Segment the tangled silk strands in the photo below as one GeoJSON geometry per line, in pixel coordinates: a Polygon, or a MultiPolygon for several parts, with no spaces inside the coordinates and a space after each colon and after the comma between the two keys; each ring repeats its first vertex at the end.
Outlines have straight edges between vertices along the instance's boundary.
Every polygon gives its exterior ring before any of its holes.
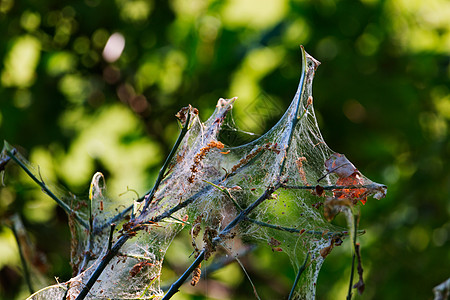
{"type": "MultiPolygon", "coordinates": [[[[323,261],[334,246],[338,245],[348,232],[355,238],[356,233],[352,226],[349,231],[332,225],[329,221],[342,210],[354,215],[355,207],[372,195],[378,199],[385,195],[386,187],[368,179],[342,155],[336,153],[327,146],[321,135],[315,115],[312,93],[312,82],[319,62],[306,53],[302,46],[302,70],[300,83],[293,101],[279,122],[264,135],[245,145],[230,147],[218,140],[221,129],[229,121],[228,116],[236,99],[220,99],[212,116],[204,124],[199,120],[198,111],[190,106],[181,110],[177,115],[182,125],[182,131],[174,149],[161,170],[157,183],[147,195],[120,213],[113,199],[107,195],[103,176],[94,175],[89,200],[72,197],[67,193],[54,194],[68,209],[72,234],[72,264],[75,276],[68,282],[49,287],[34,294],[29,299],[101,299],[105,298],[124,299],[136,298],[145,299],[164,297],[159,283],[164,254],[176,235],[184,228],[190,228],[195,262],[173,286],[173,292],[167,293],[164,299],[169,299],[201,262],[212,257],[221,249],[237,257],[248,244],[260,244],[268,251],[286,253],[299,273],[289,298],[314,299],[317,278],[323,261]],[[131,210],[131,220],[123,219],[131,210]],[[121,229],[113,233],[114,228],[121,229]]],[[[24,158],[12,152],[8,144],[3,152],[3,157],[13,157],[29,170],[33,169],[24,158]]],[[[34,170],[36,181],[46,186],[34,170]]]]}

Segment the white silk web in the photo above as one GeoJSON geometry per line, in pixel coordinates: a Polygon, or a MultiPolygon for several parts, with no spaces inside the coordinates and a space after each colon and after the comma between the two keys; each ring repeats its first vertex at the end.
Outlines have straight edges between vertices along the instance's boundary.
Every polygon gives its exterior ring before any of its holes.
{"type": "Polygon", "coordinates": [[[354,207],[371,195],[379,199],[385,194],[386,187],[375,183],[365,177],[342,155],[334,153],[326,144],[321,135],[313,109],[312,84],[315,71],[319,63],[302,49],[303,59],[301,79],[296,95],[282,118],[271,130],[251,143],[236,147],[229,147],[218,140],[220,130],[236,99],[220,99],[212,116],[204,123],[199,120],[198,111],[190,106],[176,114],[186,132],[167,168],[160,184],[141,201],[137,201],[128,209],[119,213],[116,205],[106,194],[102,176],[94,174],[88,205],[83,206],[81,200],[60,195],[69,210],[73,237],[72,260],[75,276],[68,282],[49,287],[36,293],[31,299],[75,299],[91,280],[95,282],[86,294],[86,299],[160,299],[164,294],[160,287],[161,268],[165,253],[177,233],[186,228],[191,232],[194,255],[206,260],[219,251],[238,256],[244,246],[258,244],[270,251],[287,253],[297,271],[302,272],[290,298],[312,299],[315,295],[315,285],[323,261],[334,246],[340,244],[349,231],[352,235],[354,207]],[[338,228],[329,222],[340,211],[347,215],[350,230],[338,228]],[[98,270],[110,252],[115,254],[100,272],[98,270]],[[117,229],[110,239],[111,223],[117,223],[117,229]],[[123,218],[131,212],[131,218],[123,218]],[[101,274],[95,280],[96,272],[101,274]]]}

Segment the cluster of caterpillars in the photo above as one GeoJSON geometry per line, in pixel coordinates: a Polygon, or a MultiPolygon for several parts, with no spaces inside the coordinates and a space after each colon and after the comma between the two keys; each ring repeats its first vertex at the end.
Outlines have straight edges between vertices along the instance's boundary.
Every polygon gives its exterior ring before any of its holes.
{"type": "Polygon", "coordinates": [[[194,162],[190,169],[191,170],[191,174],[188,180],[189,183],[193,183],[196,177],[196,173],[200,172],[199,171],[199,168],[203,159],[204,159],[210,150],[214,148],[220,149],[224,149],[224,144],[219,141],[210,141],[205,147],[201,148],[199,152],[194,156],[194,162]]]}

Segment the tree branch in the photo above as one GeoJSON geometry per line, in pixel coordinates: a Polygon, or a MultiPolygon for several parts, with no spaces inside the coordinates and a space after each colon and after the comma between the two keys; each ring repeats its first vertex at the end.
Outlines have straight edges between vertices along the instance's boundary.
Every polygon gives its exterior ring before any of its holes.
{"type": "Polygon", "coordinates": [[[178,292],[180,287],[187,279],[190,275],[200,264],[204,259],[206,250],[203,249],[195,260],[183,274],[178,280],[173,283],[168,291],[161,300],[167,300],[171,298],[172,296],[178,292]]]}
{"type": "Polygon", "coordinates": [[[117,255],[117,254],[120,249],[131,236],[129,235],[122,235],[118,240],[112,247],[110,251],[106,253],[104,257],[101,260],[99,264],[94,272],[91,276],[86,284],[83,288],[79,295],[77,296],[76,300],[80,300],[84,299],[101,274],[113,257],[117,255]]]}

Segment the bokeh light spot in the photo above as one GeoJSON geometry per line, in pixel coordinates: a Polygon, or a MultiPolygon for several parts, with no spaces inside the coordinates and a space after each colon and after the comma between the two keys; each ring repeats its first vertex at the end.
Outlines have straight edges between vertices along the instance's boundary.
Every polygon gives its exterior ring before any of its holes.
{"type": "Polygon", "coordinates": [[[310,37],[310,33],[311,31],[309,26],[305,19],[301,18],[298,18],[292,22],[288,27],[283,36],[286,45],[290,45],[297,48],[299,43],[304,44],[305,44],[309,41],[310,37]]]}
{"type": "Polygon", "coordinates": [[[5,58],[4,63],[5,67],[1,75],[2,84],[6,86],[16,86],[22,88],[29,87],[34,82],[35,70],[40,58],[41,42],[36,38],[29,35],[18,37],[11,49],[5,58]]]}
{"type": "Polygon", "coordinates": [[[97,29],[92,35],[92,42],[93,46],[99,49],[103,49],[107,42],[109,37],[108,31],[104,29],[97,29]]]}
{"type": "Polygon", "coordinates": [[[358,50],[362,55],[369,56],[375,54],[378,49],[379,41],[374,35],[368,33],[364,33],[358,38],[356,42],[356,46],[358,50]]]}
{"type": "Polygon", "coordinates": [[[4,13],[5,14],[9,12],[10,10],[14,5],[14,0],[3,0],[1,1],[0,2],[0,13],[4,13]]]}
{"type": "Polygon", "coordinates": [[[432,90],[431,95],[433,99],[434,104],[438,113],[447,119],[450,119],[450,94],[449,89],[445,86],[438,86],[432,90]]]}
{"type": "Polygon", "coordinates": [[[123,20],[132,22],[136,22],[140,23],[147,20],[151,12],[152,8],[152,1],[135,0],[127,1],[119,0],[119,4],[121,11],[120,15],[123,20]]]}
{"type": "Polygon", "coordinates": [[[81,75],[75,74],[67,74],[61,79],[59,83],[59,87],[60,91],[64,94],[69,101],[73,103],[82,103],[86,100],[89,93],[89,84],[81,75]]]}
{"type": "Polygon", "coordinates": [[[422,112],[419,116],[419,121],[425,136],[432,140],[440,140],[447,136],[447,122],[441,116],[431,112],[422,112]]]}
{"type": "Polygon", "coordinates": [[[32,96],[31,92],[27,89],[21,89],[17,90],[14,96],[13,102],[16,107],[22,109],[28,108],[31,104],[32,102],[32,96]]]}
{"type": "Polygon", "coordinates": [[[346,117],[351,121],[355,123],[359,123],[363,122],[366,118],[366,109],[357,101],[353,99],[349,99],[351,100],[347,100],[344,104],[343,111],[346,117]]]}
{"type": "Polygon", "coordinates": [[[430,239],[430,235],[426,229],[418,225],[417,224],[409,233],[409,242],[410,244],[416,251],[421,252],[425,250],[428,246],[430,239]]]}
{"type": "Polygon", "coordinates": [[[73,45],[73,49],[74,49],[76,53],[81,54],[87,53],[89,51],[90,47],[90,39],[85,36],[81,36],[81,37],[76,38],[73,45]]]}
{"type": "Polygon", "coordinates": [[[244,1],[236,0],[228,0],[224,6],[222,13],[222,19],[225,26],[233,28],[236,27],[248,27],[260,29],[266,28],[274,25],[286,15],[288,8],[287,1],[283,0],[278,1],[266,0],[248,0],[244,1]]]}
{"type": "Polygon", "coordinates": [[[20,21],[22,27],[28,31],[32,31],[36,30],[39,26],[41,21],[41,17],[39,13],[29,11],[25,11],[22,15],[20,21]]]}
{"type": "Polygon", "coordinates": [[[321,60],[331,60],[335,58],[338,53],[339,50],[337,42],[333,37],[328,37],[324,38],[318,42],[316,50],[318,59],[321,60]]]}
{"type": "Polygon", "coordinates": [[[449,235],[447,228],[444,226],[443,227],[434,229],[433,231],[432,238],[433,243],[437,246],[440,247],[442,246],[448,241],[449,235]]]}
{"type": "Polygon", "coordinates": [[[46,65],[47,73],[51,76],[57,76],[69,72],[73,71],[76,67],[77,61],[76,57],[70,52],[63,51],[57,52],[51,54],[47,61],[46,65]]]}

